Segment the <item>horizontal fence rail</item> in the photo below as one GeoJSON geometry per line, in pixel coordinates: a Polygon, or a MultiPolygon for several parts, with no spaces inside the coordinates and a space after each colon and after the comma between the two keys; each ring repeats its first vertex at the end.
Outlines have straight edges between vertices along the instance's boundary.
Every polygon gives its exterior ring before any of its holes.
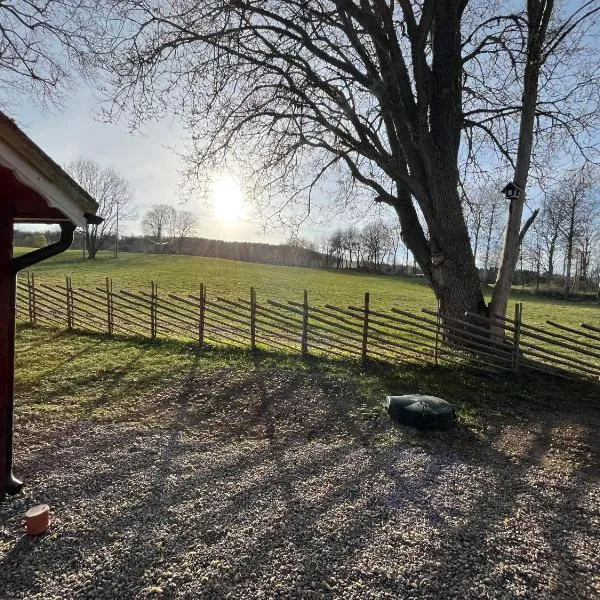
{"type": "Polygon", "coordinates": [[[418,312],[395,308],[388,310],[373,309],[367,292],[362,305],[341,307],[328,304],[318,306],[310,304],[306,290],[301,301],[259,301],[256,290],[252,287],[247,298],[227,298],[216,294],[208,296],[206,285],[200,283],[197,294],[159,293],[159,285],[152,281],[149,290],[114,289],[112,279],[107,276],[104,286],[91,289],[74,287],[69,276],[65,277],[65,285],[37,283],[33,273],[28,271],[26,280],[20,277],[17,286],[17,317],[32,324],[126,336],[160,339],[174,339],[196,343],[201,347],[207,344],[270,349],[307,356],[311,354],[365,360],[373,359],[391,363],[402,362],[469,366],[487,371],[544,373],[568,378],[577,375],[600,381],[600,326],[582,323],[579,329],[548,320],[545,327],[528,324],[522,318],[523,304],[516,304],[513,318],[485,317],[467,312],[462,319],[425,308],[418,312]]]}

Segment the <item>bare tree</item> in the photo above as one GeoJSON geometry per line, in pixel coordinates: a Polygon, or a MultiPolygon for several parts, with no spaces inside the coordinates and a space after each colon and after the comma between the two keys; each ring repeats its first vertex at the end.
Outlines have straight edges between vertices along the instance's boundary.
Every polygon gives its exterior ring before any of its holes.
{"type": "Polygon", "coordinates": [[[542,210],[541,219],[541,234],[543,249],[546,259],[546,272],[550,281],[554,274],[554,268],[556,253],[559,249],[561,226],[564,211],[562,201],[562,194],[557,190],[553,190],[545,197],[542,210]]]}
{"type": "Polygon", "coordinates": [[[472,200],[465,196],[464,195],[463,200],[465,205],[466,221],[471,241],[474,258],[477,262],[481,234],[483,226],[483,221],[485,214],[484,205],[476,199],[472,200]]]}
{"type": "Polygon", "coordinates": [[[319,268],[332,268],[334,265],[334,257],[332,249],[332,245],[330,243],[330,237],[324,235],[320,236],[316,243],[317,255],[317,263],[319,268]]]}
{"type": "Polygon", "coordinates": [[[175,210],[172,215],[172,237],[176,243],[177,247],[177,253],[181,254],[185,238],[190,237],[196,230],[198,219],[191,211],[185,210],[175,210]]]}
{"type": "Polygon", "coordinates": [[[133,202],[133,191],[127,180],[112,167],[103,168],[93,160],[81,158],[68,164],[65,169],[99,204],[97,214],[104,220],[99,224],[88,225],[85,232],[88,258],[94,260],[98,251],[104,248],[109,236],[115,236],[118,220],[126,220],[132,216],[135,209],[133,202]]]}
{"type": "Polygon", "coordinates": [[[344,255],[344,239],[343,232],[338,229],[329,237],[329,252],[333,258],[335,268],[339,269],[343,267],[344,255]]]}
{"type": "MultiPolygon", "coordinates": [[[[521,256],[526,265],[532,269],[535,273],[535,287],[536,293],[539,292],[542,267],[544,246],[543,235],[543,225],[542,221],[538,220],[532,226],[530,235],[524,241],[521,250],[521,256]]],[[[525,280],[523,272],[522,279],[523,285],[525,280]]]]}
{"type": "Polygon", "coordinates": [[[466,218],[469,229],[475,260],[479,262],[483,269],[482,279],[484,283],[489,283],[490,265],[490,259],[498,238],[502,231],[501,217],[500,210],[505,198],[499,193],[500,185],[497,179],[493,179],[479,185],[473,185],[468,194],[464,196],[463,200],[466,212],[466,218]],[[481,251],[483,255],[482,261],[479,255],[481,251]],[[479,249],[482,242],[483,248],[479,249]]]}
{"type": "Polygon", "coordinates": [[[485,239],[485,250],[483,264],[483,282],[486,284],[492,282],[491,277],[491,273],[497,269],[500,249],[501,235],[502,237],[504,223],[502,223],[500,211],[502,203],[504,199],[498,194],[486,196],[487,200],[485,204],[486,212],[483,223],[485,239]],[[491,260],[494,256],[497,260],[491,260]],[[494,264],[492,269],[492,261],[494,264]]]}
{"type": "Polygon", "coordinates": [[[395,273],[397,265],[398,260],[398,256],[399,252],[403,245],[402,243],[401,230],[399,223],[395,223],[392,225],[388,226],[388,237],[390,257],[392,262],[392,268],[395,273]]]}
{"type": "MultiPolygon", "coordinates": [[[[113,0],[114,15],[127,24],[108,65],[112,86],[113,116],[134,107],[134,120],[168,109],[182,114],[193,132],[190,173],[235,161],[254,178],[255,187],[269,198],[285,197],[288,204],[303,195],[310,209],[313,189],[330,173],[353,178],[358,195],[391,205],[398,215],[404,240],[438,297],[444,314],[463,317],[466,311],[487,313],[458,192],[461,162],[473,163],[480,135],[510,163],[515,142],[513,121],[519,121],[515,182],[525,189],[534,140],[544,134],[544,119],[550,119],[554,127],[575,123],[586,126],[580,110],[567,114],[565,106],[575,103],[570,90],[580,79],[565,87],[567,62],[554,72],[563,85],[559,91],[552,74],[553,58],[582,31],[581,23],[595,16],[594,2],[586,2],[588,9],[551,21],[555,12],[552,0],[528,0],[526,10],[490,12],[489,3],[461,0],[402,0],[260,1],[184,0],[159,6],[140,0],[113,0]]],[[[523,198],[515,202],[507,229],[506,252],[494,304],[496,313],[505,314],[507,285],[515,269],[523,198]]],[[[578,101],[587,89],[579,88],[578,101]]]]}
{"type": "Polygon", "coordinates": [[[379,219],[365,225],[361,232],[362,243],[364,250],[364,256],[363,263],[366,268],[377,271],[381,269],[390,250],[390,240],[389,231],[385,224],[379,219]]]}
{"type": "Polygon", "coordinates": [[[585,229],[585,222],[589,220],[593,211],[593,200],[592,191],[594,183],[594,174],[592,169],[588,164],[570,173],[567,178],[560,182],[558,192],[563,197],[560,227],[560,231],[565,250],[565,277],[563,291],[564,297],[568,297],[570,293],[572,284],[571,278],[574,255],[581,252],[578,244],[585,229]]]}
{"type": "Polygon", "coordinates": [[[579,240],[580,258],[580,273],[581,279],[587,283],[592,274],[591,269],[594,254],[600,247],[600,199],[595,188],[590,195],[589,206],[589,213],[582,223],[579,240]]]}
{"type": "Polygon", "coordinates": [[[590,267],[589,271],[591,280],[595,287],[596,291],[596,303],[600,305],[600,246],[596,246],[595,250],[591,256],[590,267]]]}
{"type": "Polygon", "coordinates": [[[164,249],[169,242],[173,230],[172,225],[175,220],[175,209],[171,206],[164,204],[154,204],[151,208],[145,215],[142,222],[142,230],[152,244],[156,253],[162,253],[164,249]]]}
{"type": "Polygon", "coordinates": [[[360,250],[360,236],[357,230],[353,225],[343,232],[342,242],[345,255],[347,256],[347,268],[351,269],[355,261],[358,263],[360,250]]]}

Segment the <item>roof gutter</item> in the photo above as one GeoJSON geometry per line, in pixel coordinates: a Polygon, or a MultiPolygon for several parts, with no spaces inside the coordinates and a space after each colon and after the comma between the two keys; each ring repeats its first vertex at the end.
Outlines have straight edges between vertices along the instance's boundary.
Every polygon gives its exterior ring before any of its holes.
{"type": "MultiPolygon", "coordinates": [[[[57,242],[12,259],[11,264],[11,270],[15,274],[24,269],[63,252],[69,248],[73,241],[73,235],[76,228],[76,224],[69,222],[60,222],[61,234],[60,238],[57,242]]],[[[84,213],[88,224],[95,225],[102,223],[104,219],[91,213],[84,213]]]]}
{"type": "Polygon", "coordinates": [[[71,246],[76,225],[70,222],[60,223],[61,233],[60,239],[57,242],[12,259],[11,262],[11,272],[16,273],[33,265],[65,251],[71,246]]]}

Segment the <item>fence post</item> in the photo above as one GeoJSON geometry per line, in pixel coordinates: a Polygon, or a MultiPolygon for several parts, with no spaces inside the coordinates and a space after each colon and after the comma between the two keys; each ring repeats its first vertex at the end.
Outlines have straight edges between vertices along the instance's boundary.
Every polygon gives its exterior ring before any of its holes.
{"type": "Polygon", "coordinates": [[[152,288],[150,309],[151,331],[150,330],[152,340],[156,339],[156,331],[157,327],[156,318],[156,311],[157,289],[157,283],[156,285],[153,280],[151,283],[152,288]]]}
{"type": "Polygon", "coordinates": [[[30,273],[28,270],[27,275],[27,281],[28,303],[28,315],[30,324],[33,324],[32,309],[31,285],[30,277],[30,273]]]}
{"type": "Polygon", "coordinates": [[[519,349],[520,335],[521,324],[522,306],[521,302],[515,304],[514,320],[515,324],[513,338],[513,369],[515,373],[519,373],[519,367],[520,353],[519,349]]]}
{"type": "Polygon", "coordinates": [[[250,293],[251,297],[250,308],[250,328],[251,348],[253,352],[256,348],[256,294],[255,289],[251,286],[250,293]]]}
{"type": "Polygon", "coordinates": [[[29,270],[27,273],[28,299],[28,308],[29,320],[31,325],[35,324],[35,313],[34,302],[35,304],[34,295],[34,291],[32,283],[32,274],[29,270]]]}
{"type": "Polygon", "coordinates": [[[66,297],[67,319],[67,327],[69,331],[73,329],[74,320],[73,317],[73,299],[72,290],[71,277],[66,275],[66,297]]]}
{"type": "Polygon", "coordinates": [[[199,347],[202,348],[204,343],[204,333],[205,311],[205,298],[206,292],[204,284],[200,282],[200,289],[199,312],[198,339],[199,347]]]}
{"type": "Polygon", "coordinates": [[[32,306],[33,324],[37,324],[37,314],[36,293],[35,280],[35,276],[33,272],[31,272],[31,294],[32,306]]]}
{"type": "Polygon", "coordinates": [[[440,313],[440,302],[437,298],[437,306],[436,325],[435,344],[434,357],[435,365],[439,365],[439,347],[440,325],[441,318],[440,313]]]}
{"type": "Polygon", "coordinates": [[[363,362],[367,360],[368,331],[369,323],[369,292],[365,292],[364,307],[363,331],[362,346],[362,358],[363,362]]]}
{"type": "Polygon", "coordinates": [[[114,307],[112,293],[112,279],[107,276],[106,279],[106,288],[107,310],[107,331],[109,336],[112,336],[113,332],[114,312],[114,307]]]}
{"type": "Polygon", "coordinates": [[[303,316],[302,329],[301,348],[302,356],[304,357],[308,356],[308,320],[309,312],[307,295],[307,291],[304,289],[303,302],[303,316]]]}

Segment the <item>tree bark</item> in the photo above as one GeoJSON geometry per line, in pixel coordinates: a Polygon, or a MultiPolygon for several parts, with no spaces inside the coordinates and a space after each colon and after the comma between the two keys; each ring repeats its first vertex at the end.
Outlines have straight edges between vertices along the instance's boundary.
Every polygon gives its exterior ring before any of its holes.
{"type": "Polygon", "coordinates": [[[494,204],[491,211],[488,230],[487,231],[486,247],[484,267],[484,274],[483,281],[486,285],[489,281],[489,262],[491,246],[491,240],[493,231],[495,210],[496,210],[496,205],[494,204]]]}
{"type": "Polygon", "coordinates": [[[556,246],[555,241],[553,241],[550,246],[549,250],[548,251],[548,272],[549,280],[551,280],[554,274],[554,262],[555,244],[556,246]]]}
{"type": "Polygon", "coordinates": [[[456,182],[452,182],[452,173],[441,169],[435,173],[435,185],[429,202],[435,203],[443,217],[429,223],[430,235],[427,239],[407,191],[398,185],[398,195],[393,204],[400,220],[403,242],[410,251],[427,279],[440,303],[441,312],[450,317],[465,319],[465,311],[487,316],[487,308],[482,294],[477,270],[466,226],[458,197],[456,182]]]}
{"type": "Polygon", "coordinates": [[[96,230],[97,226],[93,225],[91,228],[92,230],[90,234],[90,227],[86,228],[86,245],[87,249],[88,259],[94,260],[98,251],[97,236],[96,230]]]}
{"type": "Polygon", "coordinates": [[[573,243],[570,237],[567,243],[566,262],[566,270],[565,277],[564,288],[563,292],[564,298],[568,298],[570,293],[571,273],[572,259],[572,255],[573,243]]]}

